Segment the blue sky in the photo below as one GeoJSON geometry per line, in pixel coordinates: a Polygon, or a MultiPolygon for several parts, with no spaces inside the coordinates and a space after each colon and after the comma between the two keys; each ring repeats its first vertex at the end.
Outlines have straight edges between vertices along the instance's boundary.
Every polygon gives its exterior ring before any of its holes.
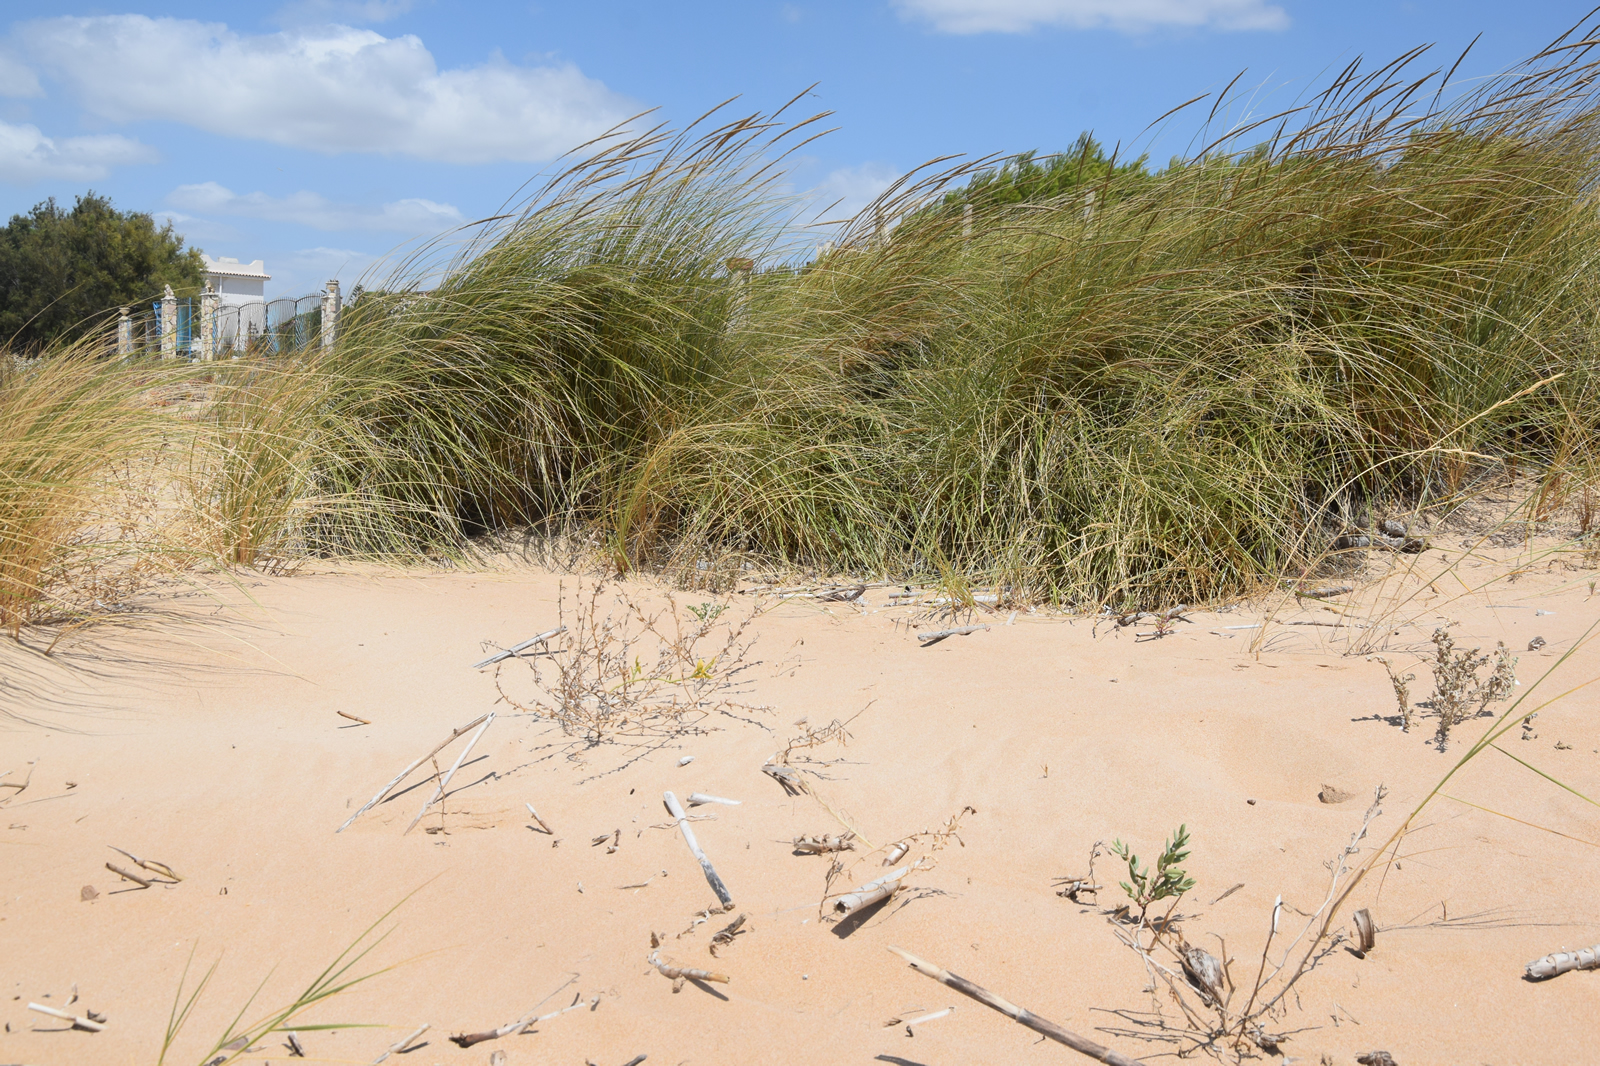
{"type": "Polygon", "coordinates": [[[807,108],[834,111],[838,129],[797,160],[794,182],[824,200],[859,206],[896,176],[936,155],[1066,149],[1084,129],[1162,161],[1187,149],[1201,116],[1177,118],[1152,135],[1148,123],[1191,96],[1219,90],[1244,69],[1242,110],[1274,111],[1360,56],[1382,62],[1417,44],[1434,43],[1430,64],[1447,68],[1475,35],[1483,34],[1453,79],[1460,87],[1531,55],[1584,15],[1588,5],[1426,0],[1326,3],[1273,0],[886,0],[713,3],[452,3],[409,0],[293,0],[286,4],[177,3],[118,8],[44,3],[0,30],[0,202],[5,218],[51,195],[67,203],[91,187],[120,206],[171,218],[192,243],[212,254],[266,260],[274,295],[308,294],[336,275],[348,286],[396,246],[489,213],[564,150],[649,107],[680,124],[736,94],[744,110],[771,109],[816,82],[807,108]]]}

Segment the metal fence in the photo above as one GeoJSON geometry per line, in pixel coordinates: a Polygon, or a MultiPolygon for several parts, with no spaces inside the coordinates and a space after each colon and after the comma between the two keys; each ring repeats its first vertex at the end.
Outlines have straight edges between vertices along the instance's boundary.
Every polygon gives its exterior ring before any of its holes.
{"type": "Polygon", "coordinates": [[[330,347],[335,341],[341,306],[337,281],[330,281],[328,291],[310,296],[244,303],[227,302],[209,289],[197,297],[176,297],[168,286],[162,298],[145,307],[123,307],[119,313],[114,352],[121,357],[149,356],[190,361],[280,355],[317,346],[330,347]]]}

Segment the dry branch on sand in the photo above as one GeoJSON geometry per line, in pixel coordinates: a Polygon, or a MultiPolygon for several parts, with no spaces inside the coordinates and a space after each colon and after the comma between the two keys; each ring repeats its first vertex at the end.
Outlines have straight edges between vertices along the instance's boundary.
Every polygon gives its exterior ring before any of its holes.
{"type": "Polygon", "coordinates": [[[460,752],[449,770],[438,782],[434,791],[424,803],[405,831],[408,833],[422,818],[432,804],[442,799],[453,776],[476,744],[492,723],[495,717],[495,711],[484,716],[482,723],[460,752]]]}
{"type": "Polygon", "coordinates": [[[1544,980],[1575,970],[1600,969],[1600,944],[1576,951],[1565,951],[1553,953],[1528,963],[1525,968],[1525,976],[1531,980],[1544,980]]]}
{"type": "Polygon", "coordinates": [[[166,864],[158,861],[142,859],[130,852],[112,845],[108,845],[111,849],[120,853],[128,858],[141,868],[159,876],[170,879],[173,883],[180,882],[185,879],[166,864]]]}
{"type": "Polygon", "coordinates": [[[532,694],[513,697],[498,666],[494,682],[501,698],[518,710],[556,721],[568,734],[591,741],[674,736],[700,727],[709,716],[720,714],[745,720],[760,709],[738,701],[748,671],[758,663],[748,658],[756,637],[748,633],[754,614],[737,621],[720,621],[724,608],[692,610],[693,621],[686,621],[671,595],[665,608],[649,612],[619,585],[609,603],[602,603],[608,586],[598,582],[585,593],[581,585],[571,597],[563,584],[558,605],[563,624],[551,637],[561,637],[548,656],[521,660],[531,673],[532,694]]]}
{"type": "Polygon", "coordinates": [[[599,996],[584,1001],[580,992],[573,1002],[566,1007],[538,1016],[532,1011],[517,1020],[493,1030],[470,1034],[462,1034],[452,1035],[449,1039],[459,1047],[463,1048],[516,1033],[525,1032],[540,1023],[584,1007],[593,1010],[599,1005],[599,996]]]}
{"type": "Polygon", "coordinates": [[[337,829],[335,833],[341,833],[362,814],[384,800],[403,780],[419,767],[433,759],[441,751],[456,739],[473,728],[487,723],[493,716],[492,711],[452,731],[450,735],[433,749],[410,764],[390,781],[370,800],[354,813],[337,829]]]}
{"type": "Polygon", "coordinates": [[[848,832],[841,835],[824,836],[819,834],[796,837],[793,842],[794,851],[809,854],[818,854],[854,850],[855,846],[855,834],[848,832]]]}
{"type": "Polygon", "coordinates": [[[694,857],[698,860],[708,882],[718,897],[725,911],[731,911],[734,907],[734,902],[724,883],[700,847],[696,838],[688,823],[689,819],[673,792],[668,791],[663,794],[664,802],[679,828],[694,857]]]}
{"type": "Polygon", "coordinates": [[[565,632],[566,627],[562,625],[520,643],[511,648],[495,653],[473,665],[471,669],[478,669],[501,662],[506,659],[514,657],[536,644],[545,643],[551,638],[565,632]]]}
{"type": "Polygon", "coordinates": [[[848,917],[880,901],[888,898],[901,888],[903,879],[910,871],[910,867],[901,867],[840,897],[834,903],[834,912],[841,918],[848,917]]]}
{"type": "Polygon", "coordinates": [[[652,951],[646,960],[664,976],[672,980],[674,993],[681,991],[684,983],[689,980],[714,983],[730,984],[730,978],[726,975],[696,968],[682,967],[667,963],[661,959],[658,952],[652,951]]]}
{"type": "Polygon", "coordinates": [[[80,1016],[49,1006],[30,1002],[27,1006],[29,1010],[56,1018],[71,1023],[73,1028],[91,1032],[101,1032],[105,1027],[105,1019],[80,1016]]]}
{"type": "Polygon", "coordinates": [[[396,1042],[371,1062],[373,1066],[377,1066],[387,1060],[390,1056],[404,1053],[405,1049],[431,1028],[431,1023],[424,1023],[399,1041],[396,1042]]]}
{"type": "Polygon", "coordinates": [[[986,624],[978,624],[916,634],[917,638],[921,643],[921,647],[929,647],[952,636],[964,636],[991,628],[986,624]]]}
{"type": "Polygon", "coordinates": [[[1048,1038],[1065,1045],[1082,1054],[1112,1066],[1140,1066],[1138,1061],[1086,1039],[1034,1014],[963,978],[891,945],[888,949],[903,959],[915,970],[1006,1015],[1019,1023],[1048,1038]]]}

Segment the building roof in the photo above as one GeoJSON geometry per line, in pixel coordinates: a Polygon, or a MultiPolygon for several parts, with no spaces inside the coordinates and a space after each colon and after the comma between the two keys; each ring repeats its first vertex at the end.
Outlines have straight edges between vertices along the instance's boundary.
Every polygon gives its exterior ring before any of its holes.
{"type": "Polygon", "coordinates": [[[271,276],[264,271],[264,261],[260,259],[254,260],[247,264],[241,263],[239,259],[230,257],[221,257],[215,258],[201,253],[207,274],[224,277],[245,278],[256,280],[270,280],[271,276]]]}

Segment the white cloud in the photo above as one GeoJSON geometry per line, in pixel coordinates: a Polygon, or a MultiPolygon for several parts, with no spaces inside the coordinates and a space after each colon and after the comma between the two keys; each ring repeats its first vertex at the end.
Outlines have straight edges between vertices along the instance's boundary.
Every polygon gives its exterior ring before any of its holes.
{"type": "Polygon", "coordinates": [[[380,257],[367,252],[329,247],[315,247],[295,251],[283,256],[269,259],[266,265],[272,275],[271,292],[278,295],[296,297],[319,291],[331,277],[340,279],[345,299],[349,298],[354,286],[367,270],[380,261],[380,257]]]}
{"type": "Polygon", "coordinates": [[[1209,27],[1225,30],[1276,30],[1288,27],[1289,18],[1281,7],[1259,0],[894,0],[902,15],[926,19],[941,33],[970,34],[987,32],[1022,33],[1043,25],[1082,28],[1108,27],[1126,31],[1140,31],[1162,26],[1209,27]]]}
{"type": "Polygon", "coordinates": [[[372,152],[459,163],[548,160],[622,121],[633,110],[627,101],[570,65],[518,66],[496,56],[478,66],[441,71],[420,39],[410,35],[387,38],[373,31],[337,26],[252,36],[236,34],[223,24],[124,15],[48,19],[19,25],[14,34],[41,71],[68,84],[91,114],[116,122],[161,119],[184,123],[215,133],[330,153],[372,152]]]}
{"type": "Polygon", "coordinates": [[[43,94],[35,73],[20,61],[0,47],[0,96],[9,97],[35,97],[43,94]]]}
{"type": "Polygon", "coordinates": [[[408,198],[373,207],[333,202],[317,193],[302,191],[283,197],[273,197],[261,192],[239,194],[215,182],[180,185],[166,198],[170,206],[200,215],[213,214],[232,215],[268,221],[299,224],[326,231],[349,231],[360,230],[430,234],[462,224],[466,220],[455,206],[418,198],[408,198]]]}
{"type": "Polygon", "coordinates": [[[841,168],[832,171],[808,194],[815,204],[816,210],[822,212],[817,221],[837,221],[852,218],[903,175],[900,171],[884,164],[868,162],[857,166],[841,168]]]}
{"type": "Polygon", "coordinates": [[[387,21],[407,12],[415,6],[413,0],[292,0],[280,9],[275,20],[279,25],[294,25],[340,23],[370,23],[387,21]]]}
{"type": "Polygon", "coordinates": [[[32,124],[14,124],[0,121],[0,181],[16,184],[29,184],[43,180],[91,181],[105,178],[113,166],[154,162],[158,155],[153,149],[136,141],[117,135],[97,135],[52,139],[32,124]]]}

